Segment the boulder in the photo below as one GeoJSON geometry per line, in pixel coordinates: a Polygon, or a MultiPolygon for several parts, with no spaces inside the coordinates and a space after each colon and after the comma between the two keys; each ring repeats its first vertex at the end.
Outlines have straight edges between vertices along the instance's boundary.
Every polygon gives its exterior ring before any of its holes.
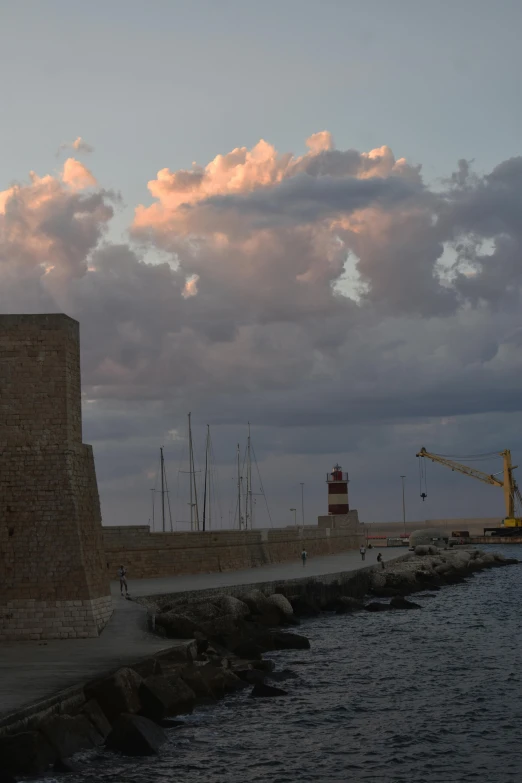
{"type": "Polygon", "coordinates": [[[426,544],[420,544],[414,547],[414,555],[419,556],[436,555],[440,552],[439,548],[432,545],[426,544]]]}
{"type": "Polygon", "coordinates": [[[142,715],[156,721],[167,717],[192,712],[196,699],[195,693],[181,677],[169,680],[161,676],[153,676],[148,678],[141,683],[139,693],[142,705],[142,715]]]}
{"type": "Polygon", "coordinates": [[[247,685],[245,682],[229,669],[223,669],[221,676],[223,677],[225,693],[230,693],[244,689],[247,685]]]}
{"type": "Polygon", "coordinates": [[[193,601],[182,606],[182,613],[196,622],[213,620],[226,612],[218,607],[214,601],[206,600],[202,601],[193,601]]]}
{"type": "Polygon", "coordinates": [[[272,672],[275,668],[275,662],[268,659],[262,660],[255,660],[251,661],[252,667],[261,671],[268,672],[272,672]]]}
{"type": "Polygon", "coordinates": [[[0,737],[0,769],[4,774],[38,776],[44,775],[57,758],[57,754],[41,732],[37,731],[29,731],[0,737]]]}
{"type": "Polygon", "coordinates": [[[96,730],[101,736],[105,740],[111,730],[111,726],[101,707],[95,699],[91,699],[83,707],[82,712],[90,721],[96,730]]]}
{"type": "Polygon", "coordinates": [[[286,649],[309,649],[310,645],[309,641],[306,637],[296,634],[275,630],[269,630],[253,624],[246,624],[242,629],[242,634],[239,640],[230,640],[229,643],[233,652],[240,658],[252,660],[261,657],[262,653],[275,650],[286,649]]]}
{"type": "Polygon", "coordinates": [[[422,584],[429,584],[431,589],[432,585],[437,583],[439,580],[439,576],[436,572],[429,570],[420,569],[415,572],[415,576],[416,580],[422,584]]]}
{"type": "Polygon", "coordinates": [[[164,730],[146,717],[122,713],[116,721],[112,731],[107,740],[107,747],[129,756],[144,756],[157,754],[168,738],[164,730]]]}
{"type": "Polygon", "coordinates": [[[414,602],[410,601],[403,597],[397,596],[392,598],[390,602],[390,606],[395,609],[421,609],[422,607],[418,604],[414,602]]]}
{"type": "Polygon", "coordinates": [[[183,680],[195,694],[197,700],[212,701],[215,699],[214,693],[208,681],[208,678],[202,675],[201,667],[191,665],[184,668],[181,673],[181,676],[183,680]]]}
{"type": "Polygon", "coordinates": [[[85,689],[86,698],[96,700],[111,723],[122,713],[138,713],[141,708],[141,701],[139,695],[139,690],[142,679],[135,671],[129,668],[121,668],[114,674],[100,681],[87,685],[85,689]]]}
{"type": "Polygon", "coordinates": [[[370,571],[369,585],[370,589],[385,588],[387,583],[386,574],[379,564],[379,568],[377,571],[377,566],[375,566],[375,570],[370,571]]]}
{"type": "Polygon", "coordinates": [[[201,629],[200,624],[193,619],[182,613],[176,610],[173,610],[165,613],[158,614],[155,621],[158,628],[162,629],[167,638],[182,639],[193,639],[197,632],[201,633],[201,629]]]}
{"type": "Polygon", "coordinates": [[[161,663],[155,658],[151,657],[132,665],[130,668],[144,678],[151,676],[157,676],[162,674],[161,663]]]}
{"type": "Polygon", "coordinates": [[[252,685],[259,683],[263,683],[267,674],[260,670],[251,668],[237,671],[236,676],[240,678],[245,683],[252,685]]]}
{"type": "Polygon", "coordinates": [[[265,609],[269,606],[267,598],[260,590],[253,589],[241,597],[241,600],[249,607],[251,614],[262,614],[265,609]]]}
{"type": "Polygon", "coordinates": [[[416,584],[415,570],[402,570],[400,571],[388,571],[384,572],[386,576],[385,586],[397,589],[404,592],[408,592],[415,588],[416,584]]]}
{"type": "Polygon", "coordinates": [[[442,576],[447,573],[451,571],[453,567],[450,563],[446,562],[443,562],[435,566],[434,570],[437,575],[442,576]]]}
{"type": "Polygon", "coordinates": [[[465,576],[471,575],[467,566],[459,568],[455,567],[451,562],[444,562],[434,568],[435,572],[440,578],[443,584],[456,584],[465,581],[465,576]]]}
{"type": "Polygon", "coordinates": [[[492,552],[486,552],[479,549],[477,559],[481,565],[486,566],[495,564],[495,554],[492,552]]]}
{"type": "Polygon", "coordinates": [[[201,655],[206,653],[209,647],[210,642],[206,639],[200,639],[196,641],[197,645],[197,658],[201,655]]]}
{"type": "Polygon", "coordinates": [[[457,550],[452,556],[450,562],[454,567],[459,568],[466,568],[471,560],[471,553],[464,550],[457,550]]]}
{"type": "Polygon", "coordinates": [[[278,631],[272,633],[273,641],[273,650],[295,649],[299,650],[306,649],[310,649],[310,644],[309,639],[302,635],[278,631]]]}
{"type": "Polygon", "coordinates": [[[312,599],[305,596],[297,596],[289,598],[294,614],[300,617],[312,617],[320,615],[320,610],[316,602],[312,599]]]}
{"type": "Polygon", "coordinates": [[[250,697],[253,698],[264,698],[273,697],[284,696],[288,695],[286,691],[279,688],[262,683],[257,683],[252,690],[250,697]]]}
{"type": "Polygon", "coordinates": [[[225,646],[229,637],[236,635],[238,630],[238,623],[241,621],[230,615],[219,615],[212,619],[200,622],[198,626],[198,633],[204,638],[208,639],[212,644],[217,643],[225,646]]]}
{"type": "Polygon", "coordinates": [[[364,602],[357,599],[346,596],[341,596],[337,599],[335,612],[339,614],[351,613],[355,611],[359,611],[364,609],[364,602]]]}
{"type": "Polygon", "coordinates": [[[388,598],[399,595],[403,595],[404,591],[402,591],[396,588],[386,587],[374,587],[370,589],[370,593],[376,597],[383,598],[388,598]]]}
{"type": "Polygon", "coordinates": [[[275,593],[267,597],[268,602],[271,606],[275,606],[284,616],[289,616],[293,615],[293,609],[291,604],[287,598],[283,595],[279,593],[275,593]]]}
{"type": "Polygon", "coordinates": [[[270,649],[262,645],[255,638],[247,638],[239,640],[237,643],[234,643],[231,649],[238,657],[254,660],[255,659],[260,659],[263,653],[270,649]]]}
{"type": "Polygon", "coordinates": [[[272,628],[277,627],[283,624],[287,624],[293,617],[293,615],[287,615],[280,610],[277,606],[267,604],[267,606],[263,613],[255,616],[256,623],[268,628],[272,628]]]}
{"type": "MultiPolygon", "coordinates": [[[[175,645],[165,652],[162,653],[161,666],[162,671],[165,666],[171,663],[180,663],[191,662],[196,659],[198,652],[198,645],[204,642],[203,640],[191,639],[184,639],[186,640],[178,641],[175,645]]],[[[205,640],[204,644],[208,645],[208,641],[205,640]]]]}
{"type": "Polygon", "coordinates": [[[213,601],[220,611],[220,614],[229,615],[237,619],[242,619],[248,616],[251,612],[249,606],[243,601],[230,595],[224,594],[219,596],[213,601]]]}
{"type": "Polygon", "coordinates": [[[391,608],[390,604],[377,602],[371,602],[364,607],[366,611],[374,612],[378,612],[389,611],[391,608]]]}
{"type": "Polygon", "coordinates": [[[56,715],[44,720],[39,726],[40,730],[56,753],[57,757],[61,759],[68,759],[80,751],[90,749],[103,744],[104,739],[91,722],[86,715],[71,716],[67,715],[56,715]]]}
{"type": "Polygon", "coordinates": [[[199,668],[201,677],[208,687],[214,699],[222,699],[226,693],[242,689],[245,685],[244,681],[237,677],[235,673],[228,669],[217,667],[211,664],[208,664],[199,668]]]}
{"type": "Polygon", "coordinates": [[[298,675],[294,672],[288,669],[286,669],[279,671],[275,671],[268,673],[265,675],[267,679],[278,682],[284,681],[292,679],[298,679],[298,675]]]}

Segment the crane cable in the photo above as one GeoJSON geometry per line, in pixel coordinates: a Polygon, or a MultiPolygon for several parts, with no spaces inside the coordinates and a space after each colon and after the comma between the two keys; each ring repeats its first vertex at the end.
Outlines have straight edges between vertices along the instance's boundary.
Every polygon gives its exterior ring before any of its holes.
{"type": "Polygon", "coordinates": [[[420,496],[423,501],[427,498],[427,466],[421,457],[418,457],[419,473],[419,490],[420,496]]]}

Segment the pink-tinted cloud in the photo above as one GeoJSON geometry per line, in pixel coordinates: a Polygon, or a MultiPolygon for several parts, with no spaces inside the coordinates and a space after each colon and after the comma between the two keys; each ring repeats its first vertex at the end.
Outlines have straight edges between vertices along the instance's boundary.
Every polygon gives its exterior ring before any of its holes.
{"type": "Polygon", "coordinates": [[[73,158],[69,158],[64,162],[62,177],[62,181],[74,191],[79,191],[96,186],[97,182],[95,178],[89,170],[80,162],[73,158]]]}
{"type": "Polygon", "coordinates": [[[32,172],[29,183],[14,185],[0,193],[0,281],[12,280],[13,276],[36,282],[46,273],[45,289],[51,284],[53,279],[82,275],[86,272],[88,255],[96,247],[113,212],[107,195],[100,191],[93,191],[87,194],[81,192],[83,187],[92,188],[96,183],[93,175],[78,162],[70,158],[65,162],[62,172],[57,176],[48,175],[41,177],[32,172]]]}
{"type": "Polygon", "coordinates": [[[183,288],[182,295],[185,299],[192,297],[197,295],[198,291],[198,287],[199,275],[194,274],[187,279],[183,288]]]}

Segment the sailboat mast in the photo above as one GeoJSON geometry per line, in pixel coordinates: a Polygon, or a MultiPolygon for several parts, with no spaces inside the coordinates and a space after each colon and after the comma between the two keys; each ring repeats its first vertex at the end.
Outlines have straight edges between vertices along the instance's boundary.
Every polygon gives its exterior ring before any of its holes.
{"type": "Polygon", "coordinates": [[[164,464],[163,447],[160,447],[160,461],[161,483],[161,489],[162,511],[162,531],[165,532],[165,500],[164,477],[164,464]]]}
{"type": "Polygon", "coordinates": [[[188,416],[189,442],[189,473],[190,495],[190,528],[192,532],[194,528],[193,521],[193,463],[192,446],[191,423],[191,414],[189,411],[188,416]]]}
{"type": "Polygon", "coordinates": [[[242,526],[241,509],[241,487],[240,464],[240,446],[238,442],[237,447],[237,476],[238,498],[238,517],[239,529],[241,530],[242,526]]]}
{"type": "Polygon", "coordinates": [[[248,423],[247,459],[247,522],[246,526],[248,530],[249,524],[250,522],[250,529],[252,529],[252,482],[251,459],[251,446],[250,423],[248,423]]]}
{"type": "Polygon", "coordinates": [[[207,425],[207,434],[205,456],[205,465],[204,488],[203,509],[202,528],[204,532],[206,528],[206,519],[207,497],[207,488],[208,466],[209,444],[210,433],[209,432],[209,425],[207,425]]]}
{"type": "Polygon", "coordinates": [[[191,413],[188,414],[189,428],[189,439],[190,481],[190,495],[191,517],[191,529],[199,530],[199,518],[197,492],[196,480],[195,476],[194,457],[191,424],[191,413]]]}

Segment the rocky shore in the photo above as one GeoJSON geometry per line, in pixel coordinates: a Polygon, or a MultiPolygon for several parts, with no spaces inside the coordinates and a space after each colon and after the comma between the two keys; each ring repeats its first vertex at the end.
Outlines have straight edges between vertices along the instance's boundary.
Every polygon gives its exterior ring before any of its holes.
{"type": "Polygon", "coordinates": [[[156,754],[167,740],[168,728],[175,728],[177,716],[190,712],[202,704],[210,704],[235,691],[249,689],[250,698],[284,697],[284,681],[296,676],[291,670],[276,671],[272,661],[262,658],[269,651],[290,649],[309,650],[309,640],[296,630],[301,618],[315,616],[323,612],[341,614],[421,609],[421,598],[448,585],[465,581],[481,570],[519,563],[500,554],[466,549],[442,550],[422,545],[413,551],[384,566],[372,566],[347,578],[325,582],[320,579],[296,580],[278,585],[278,592],[268,595],[259,590],[238,590],[236,595],[214,592],[210,595],[166,596],[146,601],[154,631],[168,638],[189,640],[160,655],[121,669],[100,680],[86,684],[73,698],[66,699],[49,712],[35,716],[0,739],[0,783],[10,783],[22,776],[43,776],[51,770],[64,772],[74,770],[74,755],[80,751],[103,746],[126,755],[156,754]],[[406,597],[417,593],[415,602],[406,597]]]}

